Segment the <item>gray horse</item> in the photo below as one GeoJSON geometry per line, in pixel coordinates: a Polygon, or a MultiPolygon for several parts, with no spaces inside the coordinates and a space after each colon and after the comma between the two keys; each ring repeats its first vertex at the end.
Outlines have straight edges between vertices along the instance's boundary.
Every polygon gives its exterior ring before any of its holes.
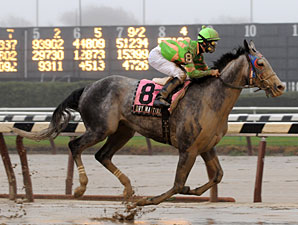
{"type": "MultiPolygon", "coordinates": [[[[198,80],[193,80],[186,93],[177,106],[172,112],[169,120],[170,138],[171,144],[179,150],[179,160],[173,187],[161,195],[151,198],[145,198],[137,201],[136,205],[140,206],[160,203],[175,194],[200,195],[213,186],[221,181],[223,173],[217,156],[214,147],[227,132],[228,116],[237,100],[243,88],[248,85],[260,88],[273,97],[281,95],[284,90],[284,86],[272,69],[269,63],[256,49],[253,42],[248,43],[244,40],[244,47],[239,47],[236,52],[225,54],[213,65],[221,71],[220,79],[212,77],[198,80]],[[196,159],[197,155],[201,155],[207,167],[209,178],[207,183],[194,189],[184,185],[196,159]]],[[[145,116],[133,115],[131,111],[134,93],[139,80],[118,76],[110,76],[93,83],[85,88],[76,90],[57,107],[53,114],[51,122],[48,128],[38,133],[26,132],[15,128],[13,131],[25,137],[38,140],[55,137],[66,127],[70,118],[70,110],[75,110],[79,112],[86,128],[86,132],[81,136],[69,142],[69,146],[78,169],[80,185],[75,191],[75,198],[84,195],[88,181],[81,157],[82,152],[87,148],[107,139],[104,145],[95,155],[96,159],[113,174],[117,177],[124,186],[124,197],[129,198],[134,194],[129,178],[118,169],[111,161],[113,155],[133,137],[136,131],[144,136],[163,143],[167,142],[163,135],[161,118],[145,116]]]]}

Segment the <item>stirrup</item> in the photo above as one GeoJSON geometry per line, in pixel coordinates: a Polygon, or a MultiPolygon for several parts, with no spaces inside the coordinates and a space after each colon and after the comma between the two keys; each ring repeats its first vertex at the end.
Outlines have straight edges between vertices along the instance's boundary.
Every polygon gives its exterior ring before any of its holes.
{"type": "Polygon", "coordinates": [[[158,98],[160,99],[155,99],[154,103],[153,101],[153,106],[156,107],[162,108],[166,107],[166,108],[170,107],[170,103],[169,103],[165,100],[162,98],[158,98]]]}

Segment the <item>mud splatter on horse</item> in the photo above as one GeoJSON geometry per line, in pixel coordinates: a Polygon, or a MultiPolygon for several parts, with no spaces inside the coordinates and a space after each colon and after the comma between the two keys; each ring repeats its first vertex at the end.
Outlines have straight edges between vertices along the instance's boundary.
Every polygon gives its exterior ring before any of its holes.
{"type": "MultiPolygon", "coordinates": [[[[179,150],[179,161],[177,166],[176,175],[173,186],[166,192],[153,198],[140,200],[135,204],[140,206],[160,203],[175,194],[200,195],[213,186],[221,181],[223,173],[217,156],[214,147],[227,132],[228,116],[232,109],[245,85],[258,87],[274,97],[283,94],[284,86],[272,69],[268,61],[256,49],[253,42],[248,43],[244,40],[244,47],[239,47],[235,53],[224,54],[214,65],[221,71],[221,79],[212,77],[192,82],[185,95],[180,101],[177,107],[172,111],[169,122],[171,144],[179,150]],[[208,169],[209,181],[203,185],[194,189],[187,187],[185,183],[198,155],[202,157],[208,169]]],[[[79,112],[86,128],[86,132],[81,136],[69,142],[69,146],[78,169],[80,185],[75,191],[75,198],[84,195],[88,181],[81,157],[82,152],[87,148],[107,138],[107,140],[101,149],[95,154],[95,158],[107,169],[118,178],[124,186],[124,196],[128,198],[133,195],[130,179],[113,164],[112,157],[137,132],[144,136],[163,143],[167,142],[163,135],[161,118],[155,117],[132,115],[131,106],[138,80],[117,76],[110,76],[93,83],[85,88],[76,90],[59,105],[54,112],[49,128],[37,133],[26,132],[16,129],[12,130],[25,137],[38,140],[57,136],[66,126],[70,118],[70,110],[75,110],[79,112]]]]}

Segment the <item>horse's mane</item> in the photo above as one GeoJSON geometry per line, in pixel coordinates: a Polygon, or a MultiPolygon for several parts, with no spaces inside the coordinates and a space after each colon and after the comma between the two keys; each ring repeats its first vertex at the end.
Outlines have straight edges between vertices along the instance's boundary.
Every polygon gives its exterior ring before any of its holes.
{"type": "Polygon", "coordinates": [[[244,47],[241,46],[236,49],[235,49],[231,52],[226,53],[221,56],[218,60],[213,62],[213,69],[219,69],[217,70],[221,71],[225,68],[227,64],[233,60],[238,58],[240,56],[246,53],[246,51],[244,47]]]}
{"type": "MultiPolygon", "coordinates": [[[[233,60],[237,59],[240,56],[246,53],[246,51],[244,47],[240,46],[237,48],[233,49],[233,50],[222,55],[218,60],[214,61],[213,62],[213,67],[212,65],[211,69],[218,69],[220,73],[227,65],[227,64],[233,60]]],[[[191,79],[196,83],[203,83],[208,80],[211,81],[209,80],[210,76],[206,76],[204,77],[191,79]]],[[[211,80],[215,80],[213,79],[211,79],[211,80]]]]}

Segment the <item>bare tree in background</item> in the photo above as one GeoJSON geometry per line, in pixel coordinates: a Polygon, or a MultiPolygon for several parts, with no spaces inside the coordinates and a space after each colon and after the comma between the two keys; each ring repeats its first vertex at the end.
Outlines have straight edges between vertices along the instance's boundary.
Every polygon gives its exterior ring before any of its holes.
{"type": "MultiPolygon", "coordinates": [[[[120,8],[116,9],[110,7],[104,6],[87,6],[89,7],[84,7],[82,10],[82,25],[88,26],[99,25],[134,25],[139,24],[138,20],[132,15],[120,8]]],[[[78,13],[72,12],[65,12],[60,18],[61,23],[65,25],[73,26],[74,25],[78,25],[79,23],[78,13]]]]}
{"type": "Polygon", "coordinates": [[[14,16],[10,16],[5,20],[0,21],[0,26],[3,27],[24,27],[33,26],[33,24],[27,20],[26,19],[14,16]]]}

